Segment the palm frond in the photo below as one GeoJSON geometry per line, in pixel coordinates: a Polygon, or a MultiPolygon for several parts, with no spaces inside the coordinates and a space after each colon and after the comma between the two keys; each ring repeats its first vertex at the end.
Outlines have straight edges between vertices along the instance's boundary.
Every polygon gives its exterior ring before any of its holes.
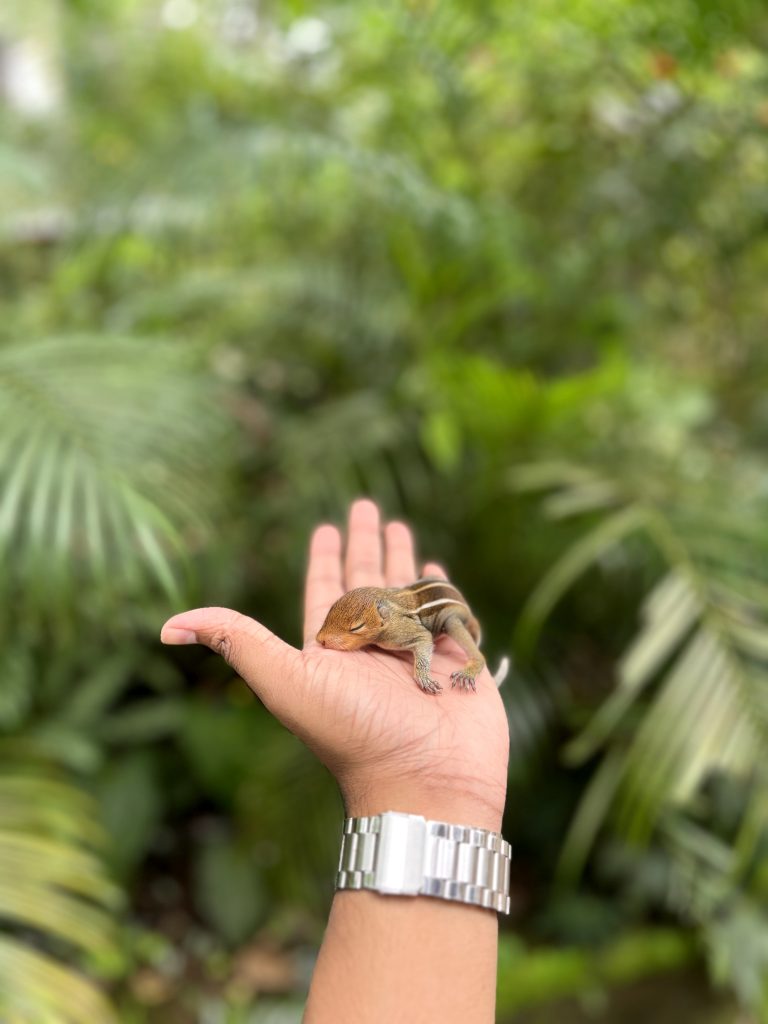
{"type": "MultiPolygon", "coordinates": [[[[631,495],[619,480],[607,478],[603,492],[625,496],[623,504],[584,535],[549,572],[532,596],[522,624],[537,626],[576,578],[631,529],[638,529],[668,567],[654,584],[643,605],[640,628],[617,665],[618,686],[565,752],[571,761],[581,762],[602,750],[608,751],[575,817],[562,854],[562,870],[571,877],[582,867],[587,851],[610,812],[620,833],[635,841],[645,841],[671,808],[688,806],[705,781],[720,771],[749,777],[768,752],[768,725],[765,694],[768,687],[768,597],[764,534],[743,496],[740,514],[728,514],[723,497],[704,500],[700,492],[689,494],[684,486],[669,501],[649,503],[631,495]]],[[[549,464],[523,478],[527,487],[552,486],[558,479],[563,497],[600,479],[595,471],[549,464]]]]}
{"type": "Polygon", "coordinates": [[[507,709],[510,733],[510,746],[508,774],[511,782],[523,782],[533,766],[540,758],[543,750],[553,742],[552,737],[559,715],[559,706],[562,687],[559,680],[528,676],[513,666],[510,678],[505,681],[501,689],[502,698],[507,709]]]}
{"type": "Polygon", "coordinates": [[[54,1019],[65,1024],[78,1024],[84,1019],[99,1024],[113,1024],[116,1018],[107,1000],[76,965],[83,953],[99,959],[115,955],[112,913],[121,901],[117,888],[108,880],[94,848],[104,840],[89,800],[80,792],[34,761],[15,758],[0,761],[0,1002],[0,1017],[26,1024],[34,1024],[43,1019],[54,1019]]]}
{"type": "Polygon", "coordinates": [[[192,358],[178,345],[107,336],[85,336],[21,343],[0,348],[0,418],[4,425],[0,448],[0,548],[9,567],[6,579],[45,579],[45,590],[87,578],[98,580],[153,581],[169,594],[177,593],[184,530],[205,530],[215,503],[216,466],[225,423],[213,387],[203,387],[192,358]]]}
{"type": "MultiPolygon", "coordinates": [[[[11,244],[51,237],[72,242],[83,237],[109,237],[128,230],[159,238],[172,232],[197,232],[209,227],[236,195],[245,195],[260,181],[275,189],[277,182],[305,183],[309,175],[335,196],[341,185],[360,206],[405,218],[426,227],[438,225],[455,238],[467,241],[480,236],[488,227],[474,205],[459,194],[444,188],[404,155],[370,147],[336,134],[269,124],[257,129],[220,131],[215,139],[173,138],[166,153],[159,149],[122,175],[123,200],[116,200],[113,181],[59,181],[59,194],[38,204],[28,198],[26,206],[0,216],[0,243],[11,244]],[[162,179],[169,162],[175,167],[173,192],[168,192],[154,184],[162,179]],[[108,193],[101,202],[99,192],[105,185],[108,193]]],[[[293,191],[292,204],[302,196],[293,191]]]]}
{"type": "Polygon", "coordinates": [[[276,440],[275,448],[286,478],[292,481],[293,501],[302,496],[320,495],[327,509],[336,509],[344,501],[360,491],[377,494],[383,502],[395,503],[400,479],[414,480],[414,490],[425,485],[422,461],[417,446],[406,447],[401,440],[407,436],[410,424],[372,389],[343,397],[316,410],[311,434],[307,433],[304,415],[284,418],[282,434],[276,440]]]}
{"type": "Polygon", "coordinates": [[[630,505],[601,521],[590,531],[580,538],[546,574],[534,590],[521,614],[516,631],[518,643],[528,649],[532,646],[543,623],[564,592],[591,566],[610,549],[622,541],[626,536],[643,527],[646,511],[640,506],[630,505]]]}
{"type": "Polygon", "coordinates": [[[673,568],[653,589],[646,599],[642,613],[643,625],[619,662],[617,688],[593,717],[581,734],[568,746],[567,755],[574,762],[582,761],[593,755],[605,741],[633,703],[656,676],[659,669],[680,644],[683,637],[701,613],[701,608],[687,580],[673,568]]]}
{"type": "MultiPolygon", "coordinates": [[[[251,340],[248,348],[269,349],[271,339],[289,334],[300,338],[320,336],[329,339],[329,348],[353,342],[352,354],[362,360],[369,357],[371,349],[386,347],[388,352],[404,333],[407,337],[409,311],[403,296],[386,281],[361,279],[355,268],[344,267],[343,261],[301,259],[292,254],[288,261],[275,260],[270,266],[255,264],[247,268],[205,267],[184,275],[182,280],[162,282],[123,297],[111,310],[111,321],[117,328],[130,331],[170,319],[177,323],[194,324],[197,330],[209,320],[220,326],[223,309],[234,332],[251,340]]],[[[235,365],[235,369],[245,374],[248,367],[235,365]]]]}
{"type": "Polygon", "coordinates": [[[751,891],[750,880],[740,868],[736,853],[732,846],[707,829],[679,815],[669,815],[661,829],[661,838],[670,856],[670,870],[667,903],[682,919],[705,926],[704,938],[712,975],[716,982],[729,985],[743,1004],[753,1009],[763,1021],[768,1010],[768,993],[765,982],[768,971],[768,916],[758,893],[751,891]]]}

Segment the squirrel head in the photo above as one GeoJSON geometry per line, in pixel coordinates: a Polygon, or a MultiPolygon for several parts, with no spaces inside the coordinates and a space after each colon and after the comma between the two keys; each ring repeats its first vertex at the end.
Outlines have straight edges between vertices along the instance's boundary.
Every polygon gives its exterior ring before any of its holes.
{"type": "Polygon", "coordinates": [[[389,603],[383,598],[381,589],[373,587],[360,587],[347,592],[332,605],[316,638],[321,645],[336,650],[355,650],[376,642],[378,636],[389,614],[389,603]]]}

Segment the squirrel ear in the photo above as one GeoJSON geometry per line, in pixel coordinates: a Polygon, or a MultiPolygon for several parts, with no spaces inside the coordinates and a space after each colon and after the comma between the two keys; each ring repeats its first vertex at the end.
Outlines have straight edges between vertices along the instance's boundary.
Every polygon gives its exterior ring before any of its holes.
{"type": "Polygon", "coordinates": [[[376,600],[376,608],[383,622],[386,621],[391,616],[391,607],[388,601],[382,599],[376,600]]]}

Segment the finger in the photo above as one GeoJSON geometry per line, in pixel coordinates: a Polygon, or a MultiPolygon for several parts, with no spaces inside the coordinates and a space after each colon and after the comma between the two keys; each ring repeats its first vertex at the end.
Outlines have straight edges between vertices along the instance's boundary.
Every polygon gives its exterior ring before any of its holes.
{"type": "Polygon", "coordinates": [[[435,562],[428,562],[423,565],[422,575],[426,577],[437,577],[443,579],[448,579],[448,575],[442,566],[435,562]]]}
{"type": "Polygon", "coordinates": [[[353,503],[349,513],[347,547],[345,563],[345,589],[351,589],[362,586],[383,586],[382,549],[379,509],[371,500],[363,499],[353,503]]]}
{"type": "Polygon", "coordinates": [[[269,709],[290,728],[302,699],[298,673],[301,661],[299,652],[284,642],[255,620],[230,609],[214,607],[186,611],[174,616],[165,623],[161,631],[161,642],[171,645],[197,643],[207,646],[222,656],[248,684],[269,709]]]}
{"type": "Polygon", "coordinates": [[[389,522],[385,529],[385,585],[392,587],[402,587],[416,580],[416,571],[413,539],[411,531],[403,522],[389,522]]]}
{"type": "Polygon", "coordinates": [[[328,525],[321,525],[315,531],[311,540],[305,588],[304,619],[304,641],[305,645],[313,641],[325,618],[330,607],[343,593],[341,551],[341,535],[335,527],[328,525]]]}

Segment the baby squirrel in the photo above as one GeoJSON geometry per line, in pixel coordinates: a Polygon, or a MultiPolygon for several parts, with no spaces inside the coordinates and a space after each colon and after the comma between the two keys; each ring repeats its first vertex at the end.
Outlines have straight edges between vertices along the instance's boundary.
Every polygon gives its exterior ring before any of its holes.
{"type": "Polygon", "coordinates": [[[444,633],[453,638],[471,659],[465,666],[451,674],[452,684],[466,690],[476,690],[475,678],[485,665],[485,659],[478,647],[481,637],[479,625],[459,590],[446,580],[432,577],[420,579],[402,588],[361,587],[349,591],[333,604],[316,638],[321,645],[336,650],[355,650],[372,644],[387,650],[411,650],[414,656],[414,679],[425,693],[438,694],[442,687],[429,676],[434,639],[444,633]]]}

